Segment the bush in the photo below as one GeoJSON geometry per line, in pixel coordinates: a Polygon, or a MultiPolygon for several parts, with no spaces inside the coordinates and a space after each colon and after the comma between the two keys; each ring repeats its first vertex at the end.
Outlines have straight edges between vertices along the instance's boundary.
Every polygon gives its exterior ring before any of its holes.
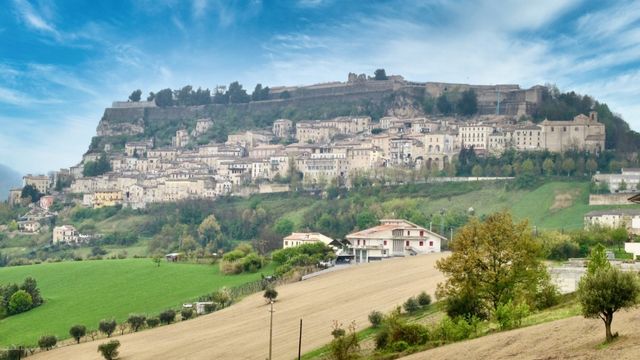
{"type": "Polygon", "coordinates": [[[119,354],[118,349],[120,346],[120,342],[117,340],[112,340],[107,343],[102,344],[98,346],[98,350],[106,360],[116,360],[119,354]]]}
{"type": "Polygon", "coordinates": [[[101,332],[107,335],[107,337],[110,337],[113,332],[115,331],[116,327],[116,321],[113,319],[109,320],[104,320],[100,321],[98,328],[100,332],[101,332]]]}
{"type": "Polygon", "coordinates": [[[189,308],[183,308],[181,311],[181,318],[182,320],[186,320],[190,319],[193,315],[194,314],[193,309],[189,308]]]}
{"type": "Polygon", "coordinates": [[[402,352],[406,350],[409,346],[408,343],[402,340],[396,342],[394,342],[391,347],[391,350],[394,352],[402,352]]]}
{"type": "Polygon", "coordinates": [[[142,315],[130,315],[127,321],[134,332],[137,332],[140,328],[144,326],[146,320],[146,316],[142,315]]]}
{"type": "Polygon", "coordinates": [[[170,309],[159,314],[159,319],[161,323],[165,324],[169,324],[175,321],[176,312],[174,310],[170,309]]]}
{"type": "Polygon", "coordinates": [[[275,301],[278,295],[278,292],[272,287],[268,287],[265,291],[263,296],[268,302],[275,301]]]}
{"type": "Polygon", "coordinates": [[[254,273],[263,267],[264,263],[264,258],[255,253],[251,253],[244,257],[241,261],[243,269],[246,272],[254,273]]]}
{"type": "Polygon", "coordinates": [[[11,295],[7,308],[9,315],[18,314],[27,311],[32,308],[33,304],[32,297],[29,293],[23,290],[19,290],[11,295]]]}
{"type": "Polygon", "coordinates": [[[86,327],[83,325],[75,325],[70,328],[69,333],[77,342],[79,344],[82,337],[86,335],[86,327]]]}
{"type": "Polygon", "coordinates": [[[14,348],[9,348],[3,351],[0,351],[0,359],[5,360],[19,360],[27,356],[28,355],[27,350],[26,350],[22,347],[12,347],[14,348]]]}
{"type": "Polygon", "coordinates": [[[146,323],[149,328],[153,328],[159,325],[160,321],[158,318],[150,318],[146,320],[146,323]]]}
{"type": "Polygon", "coordinates": [[[477,317],[473,317],[469,320],[462,317],[455,319],[448,317],[444,317],[437,326],[433,334],[433,337],[445,342],[465,340],[476,335],[480,321],[477,317]]]}
{"type": "Polygon", "coordinates": [[[375,339],[376,348],[380,350],[387,349],[395,343],[399,341],[404,341],[410,346],[425,344],[429,339],[429,332],[427,328],[420,324],[409,324],[400,318],[400,310],[399,308],[394,311],[385,317],[382,326],[375,339]]]}
{"type": "Polygon", "coordinates": [[[215,303],[213,304],[205,304],[204,307],[204,312],[207,314],[216,311],[216,305],[215,303]]]}
{"type": "Polygon", "coordinates": [[[418,302],[414,297],[409,297],[411,298],[407,299],[403,306],[404,309],[407,313],[412,314],[416,312],[420,309],[420,306],[418,302]]]}
{"type": "Polygon", "coordinates": [[[57,338],[54,336],[42,336],[38,341],[38,346],[42,349],[47,351],[54,347],[57,343],[57,338]]]}
{"type": "Polygon", "coordinates": [[[446,298],[445,303],[447,315],[451,318],[455,318],[462,317],[468,320],[474,317],[484,320],[488,318],[487,314],[484,312],[483,307],[479,300],[471,294],[461,294],[458,296],[450,296],[446,298]]]}
{"type": "Polygon", "coordinates": [[[329,359],[336,360],[350,360],[360,358],[358,353],[360,348],[358,337],[355,331],[355,324],[353,323],[349,326],[348,333],[336,322],[334,322],[334,328],[332,332],[334,338],[329,345],[329,359]]]}
{"type": "Polygon", "coordinates": [[[382,322],[383,322],[384,316],[380,311],[372,311],[368,316],[368,318],[370,322],[373,327],[379,327],[382,322]]]}
{"type": "Polygon", "coordinates": [[[559,303],[560,297],[557,287],[553,284],[547,283],[536,295],[534,300],[536,308],[539,310],[545,309],[556,305],[559,303]]]}
{"type": "Polygon", "coordinates": [[[515,305],[510,301],[505,304],[499,304],[495,312],[495,319],[499,324],[501,330],[512,329],[510,328],[519,327],[523,318],[529,314],[529,306],[523,303],[515,305]]]}
{"type": "Polygon", "coordinates": [[[220,269],[223,274],[228,275],[239,274],[243,272],[243,265],[241,261],[232,261],[222,260],[220,263],[220,269]]]}
{"type": "Polygon", "coordinates": [[[423,307],[430,305],[432,300],[430,295],[423,291],[417,297],[418,304],[423,307]]]}

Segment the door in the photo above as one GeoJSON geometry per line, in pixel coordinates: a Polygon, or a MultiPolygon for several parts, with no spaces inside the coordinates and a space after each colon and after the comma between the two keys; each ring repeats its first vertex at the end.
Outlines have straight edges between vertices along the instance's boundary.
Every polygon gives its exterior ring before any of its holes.
{"type": "Polygon", "coordinates": [[[403,241],[401,240],[393,240],[393,255],[402,255],[404,254],[403,241]]]}

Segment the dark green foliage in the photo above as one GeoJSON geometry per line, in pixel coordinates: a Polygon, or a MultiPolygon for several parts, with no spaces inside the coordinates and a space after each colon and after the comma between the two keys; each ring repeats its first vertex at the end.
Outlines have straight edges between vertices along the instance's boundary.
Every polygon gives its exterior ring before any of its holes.
{"type": "Polygon", "coordinates": [[[374,80],[388,80],[385,69],[376,69],[374,73],[374,80]]]}
{"type": "Polygon", "coordinates": [[[233,104],[234,103],[245,103],[250,102],[251,98],[246,91],[239,82],[235,81],[230,84],[227,92],[229,103],[233,104]]]}
{"type": "Polygon", "coordinates": [[[281,275],[293,268],[298,267],[313,266],[318,264],[323,261],[328,261],[334,259],[335,255],[332,249],[322,243],[318,242],[319,243],[305,244],[274,251],[272,254],[272,259],[278,266],[276,269],[276,274],[281,275]]]}
{"type": "Polygon", "coordinates": [[[142,315],[130,315],[127,320],[128,324],[129,324],[131,329],[135,332],[137,332],[140,328],[144,326],[146,319],[147,321],[146,316],[142,315]]]}
{"type": "Polygon", "coordinates": [[[478,109],[477,95],[473,89],[470,89],[463,92],[461,97],[457,103],[457,110],[460,114],[465,116],[469,116],[473,115],[477,113],[478,109]]]}
{"type": "Polygon", "coordinates": [[[183,320],[187,320],[193,317],[194,313],[193,309],[189,308],[183,308],[181,311],[181,319],[183,320]]]}
{"type": "Polygon", "coordinates": [[[419,305],[423,307],[430,305],[432,300],[430,295],[423,291],[416,298],[419,305]]]}
{"type": "Polygon", "coordinates": [[[396,310],[385,317],[379,332],[376,335],[375,341],[377,349],[382,350],[393,346],[393,344],[399,341],[404,341],[410,346],[425,344],[429,339],[429,332],[426,326],[420,324],[408,323],[403,319],[400,316],[399,310],[396,310]]]}
{"type": "Polygon", "coordinates": [[[343,329],[339,323],[335,322],[332,334],[334,338],[329,345],[329,354],[328,358],[334,360],[349,360],[358,359],[360,347],[358,337],[355,331],[355,325],[352,323],[349,327],[348,332],[343,329]]]}
{"type": "Polygon", "coordinates": [[[278,235],[283,236],[287,236],[292,233],[294,227],[294,223],[290,220],[285,218],[282,218],[277,221],[274,226],[274,230],[278,235]]]}
{"type": "Polygon", "coordinates": [[[113,332],[115,331],[116,327],[116,321],[112,319],[110,320],[101,320],[98,327],[99,331],[107,335],[107,337],[110,337],[113,332]]]}
{"type": "Polygon", "coordinates": [[[0,318],[8,315],[12,315],[24,312],[41,305],[43,301],[35,279],[28,276],[19,287],[16,283],[0,286],[0,318]]]}
{"type": "Polygon", "coordinates": [[[116,245],[129,246],[137,243],[139,238],[137,233],[122,231],[116,231],[111,233],[108,233],[101,238],[99,242],[106,245],[116,245]]]}
{"type": "Polygon", "coordinates": [[[98,346],[98,352],[101,353],[105,360],[114,360],[118,358],[119,353],[118,349],[120,346],[120,342],[117,340],[112,340],[107,343],[102,344],[98,346]]]}
{"type": "Polygon", "coordinates": [[[53,348],[57,343],[57,338],[54,336],[50,336],[46,335],[48,336],[42,336],[38,341],[38,346],[42,349],[47,351],[53,348]]]}
{"type": "Polygon", "coordinates": [[[171,89],[167,88],[156,93],[154,99],[157,106],[162,107],[173,106],[174,104],[173,96],[173,92],[171,89]]]}
{"type": "Polygon", "coordinates": [[[496,310],[494,315],[497,322],[502,330],[516,328],[521,326],[522,319],[529,315],[529,306],[525,303],[515,304],[511,301],[506,302],[508,303],[500,304],[496,310]]]}
{"type": "Polygon", "coordinates": [[[134,102],[139,102],[141,99],[142,90],[138,89],[134,91],[133,91],[129,97],[129,101],[134,102]]]}
{"type": "Polygon", "coordinates": [[[158,318],[148,318],[146,321],[146,323],[149,328],[153,328],[159,325],[160,321],[158,318]]]}
{"type": "Polygon", "coordinates": [[[368,316],[369,321],[373,327],[377,327],[380,326],[384,318],[384,316],[382,312],[378,311],[372,311],[368,316]]]}
{"type": "Polygon", "coordinates": [[[407,299],[403,305],[403,308],[407,313],[412,314],[420,310],[420,306],[418,302],[415,297],[409,297],[411,298],[407,299]]]}
{"type": "Polygon", "coordinates": [[[284,91],[280,94],[280,99],[290,99],[291,97],[290,91],[286,90],[284,91]]]}
{"type": "Polygon", "coordinates": [[[79,344],[82,337],[86,336],[86,327],[83,325],[75,325],[70,328],[69,333],[77,342],[79,344]]]}
{"type": "Polygon", "coordinates": [[[23,290],[19,290],[12,294],[9,300],[7,308],[7,312],[9,315],[13,315],[21,313],[29,310],[33,307],[33,303],[32,298],[30,294],[23,290]]]}
{"type": "Polygon", "coordinates": [[[176,313],[174,310],[170,309],[166,310],[159,314],[159,319],[162,324],[169,324],[175,321],[176,313]]]}
{"type": "Polygon", "coordinates": [[[251,96],[251,100],[254,101],[268,100],[269,98],[269,87],[262,87],[262,84],[257,84],[251,96]]]}
{"type": "Polygon", "coordinates": [[[443,114],[444,115],[448,115],[452,114],[454,110],[453,105],[449,100],[446,94],[442,94],[437,98],[436,102],[436,106],[439,112],[443,114]]]}
{"type": "Polygon", "coordinates": [[[17,347],[12,347],[5,349],[7,350],[0,351],[0,359],[3,360],[20,360],[28,356],[28,350],[21,346],[17,347]]]}
{"type": "Polygon", "coordinates": [[[103,174],[112,170],[109,160],[107,158],[106,154],[103,153],[97,161],[87,161],[84,165],[83,172],[83,176],[87,177],[98,176],[103,174]]]}
{"type": "Polygon", "coordinates": [[[272,287],[268,287],[265,291],[263,295],[263,296],[268,302],[275,301],[278,295],[278,292],[272,287]]]}
{"type": "Polygon", "coordinates": [[[31,202],[37,202],[43,195],[32,185],[27,185],[25,186],[24,186],[21,193],[21,197],[22,199],[26,198],[30,199],[31,202]]]}

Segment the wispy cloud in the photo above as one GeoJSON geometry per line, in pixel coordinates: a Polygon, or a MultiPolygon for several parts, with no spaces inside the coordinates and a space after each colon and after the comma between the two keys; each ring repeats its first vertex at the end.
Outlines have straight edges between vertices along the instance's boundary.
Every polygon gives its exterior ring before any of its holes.
{"type": "Polygon", "coordinates": [[[36,30],[52,34],[55,38],[61,36],[54,26],[42,17],[27,0],[13,0],[18,15],[25,24],[29,27],[36,30]]]}

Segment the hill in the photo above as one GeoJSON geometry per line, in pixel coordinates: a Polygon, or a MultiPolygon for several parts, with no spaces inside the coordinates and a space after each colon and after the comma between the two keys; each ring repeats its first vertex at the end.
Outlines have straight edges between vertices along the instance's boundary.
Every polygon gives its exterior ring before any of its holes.
{"type": "Polygon", "coordinates": [[[184,302],[209,293],[223,286],[233,286],[259,279],[260,273],[226,276],[221,274],[217,266],[176,263],[163,263],[158,267],[149,259],[129,259],[125,260],[103,260],[75,262],[46,263],[37,265],[0,268],[0,285],[12,282],[20,283],[28,276],[35,277],[45,301],[43,305],[27,312],[0,320],[0,346],[15,344],[36,344],[41,335],[54,335],[62,339],[69,337],[68,330],[72,325],[83,324],[89,329],[97,329],[98,322],[102,319],[114,318],[118,321],[124,321],[131,313],[141,313],[154,315],[168,308],[175,308],[184,302]]]}
{"type": "Polygon", "coordinates": [[[9,192],[11,188],[19,187],[22,181],[22,177],[19,173],[12,169],[0,163],[0,199],[3,201],[7,199],[9,192]]]}
{"type": "Polygon", "coordinates": [[[462,359],[466,360],[485,359],[587,359],[619,359],[619,360],[640,358],[640,309],[627,312],[616,313],[612,327],[614,332],[618,332],[622,335],[613,343],[605,346],[601,345],[604,339],[604,327],[601,319],[585,319],[581,317],[574,317],[487,336],[441,347],[402,358],[408,360],[415,360],[462,359]]]}
{"type": "MultiPolygon", "coordinates": [[[[387,311],[402,303],[407,298],[425,290],[433,295],[437,283],[444,279],[434,267],[435,261],[445,255],[441,254],[431,254],[355,266],[308,280],[278,287],[279,296],[274,308],[273,359],[293,359],[297,353],[299,321],[303,317],[303,332],[302,349],[303,353],[324,345],[331,339],[331,326],[333,319],[347,324],[354,320],[359,329],[368,326],[367,314],[373,309],[387,311]]],[[[268,357],[269,310],[261,294],[255,294],[224,310],[173,325],[116,337],[122,343],[120,355],[127,359],[232,359],[259,359],[268,357]]],[[[101,359],[96,350],[100,340],[61,348],[35,355],[32,359],[101,359]]]]}

